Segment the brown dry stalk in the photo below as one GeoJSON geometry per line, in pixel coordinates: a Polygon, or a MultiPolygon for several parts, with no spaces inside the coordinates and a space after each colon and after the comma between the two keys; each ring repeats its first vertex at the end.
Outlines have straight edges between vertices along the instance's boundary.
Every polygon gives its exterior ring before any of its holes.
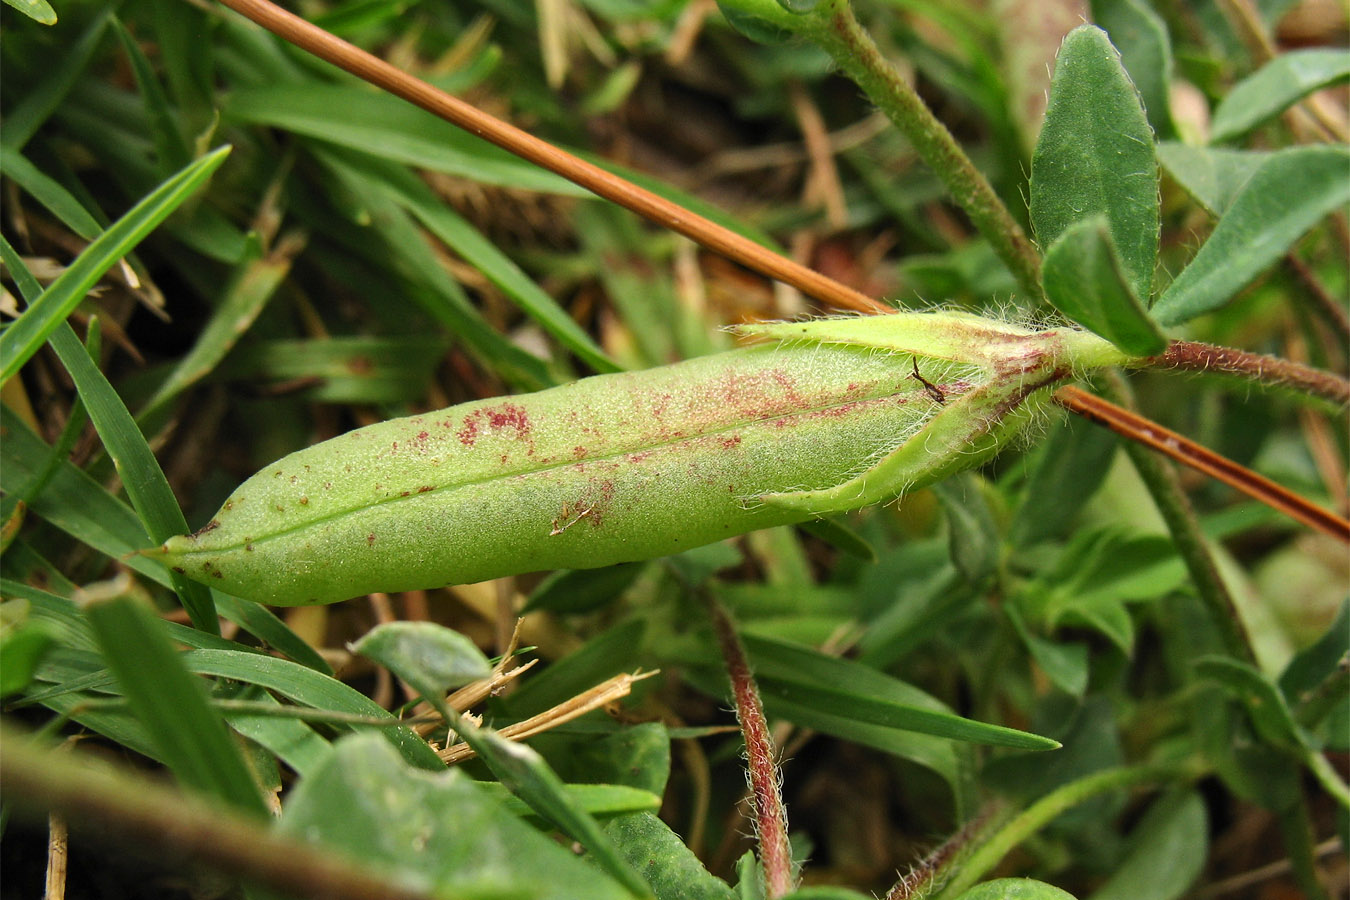
{"type": "MultiPolygon", "coordinates": [[[[618,675],[535,716],[498,730],[499,736],[515,741],[521,741],[621,699],[631,693],[631,684],[658,674],[654,671],[618,675]]],[[[459,743],[438,752],[439,757],[449,766],[475,756],[474,752],[467,744],[459,743]]],[[[524,669],[523,668],[507,674],[512,675],[524,669]]]]}
{"type": "Polygon", "coordinates": [[[1183,436],[1134,413],[1074,386],[1065,386],[1054,397],[1061,405],[1138,443],[1147,446],[1237,489],[1309,526],[1350,544],[1350,521],[1311,503],[1266,478],[1215,453],[1183,436]]]}
{"type": "Polygon", "coordinates": [[[1287,387],[1324,399],[1341,406],[1350,405],[1350,381],[1334,373],[1317,369],[1286,359],[1230,348],[1189,341],[1171,341],[1164,354],[1144,360],[1147,366],[1198,372],[1231,374],[1255,379],[1264,384],[1287,387]]]}

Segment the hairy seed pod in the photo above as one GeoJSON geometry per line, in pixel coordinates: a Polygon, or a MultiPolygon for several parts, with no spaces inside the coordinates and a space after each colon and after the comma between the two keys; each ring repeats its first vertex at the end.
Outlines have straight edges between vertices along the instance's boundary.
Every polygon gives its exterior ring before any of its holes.
{"type": "Polygon", "coordinates": [[[1018,330],[1017,365],[1003,372],[982,356],[939,351],[930,357],[906,348],[909,338],[881,346],[831,334],[820,343],[808,327],[841,320],[785,325],[779,341],[644,371],[597,376],[528,395],[479,401],[366,427],[290,455],[246,480],[199,533],[171,539],[152,553],[181,573],[237,595],[275,605],[327,603],[374,591],[429,588],[557,567],[586,568],[671,554],[730,536],[883,500],[986,458],[1013,427],[1009,415],[1033,389],[1067,374],[1061,342],[1018,330]]]}

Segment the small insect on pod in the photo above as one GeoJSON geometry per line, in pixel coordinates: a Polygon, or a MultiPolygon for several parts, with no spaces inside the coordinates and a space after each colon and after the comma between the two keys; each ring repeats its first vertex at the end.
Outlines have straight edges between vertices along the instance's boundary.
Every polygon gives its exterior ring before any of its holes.
{"type": "Polygon", "coordinates": [[[1084,369],[1126,361],[1117,350],[1092,334],[1070,329],[1034,331],[960,313],[901,313],[896,315],[745,326],[739,331],[763,341],[745,348],[642,371],[597,376],[527,395],[477,401],[363,428],[289,455],[243,482],[205,527],[148,552],[175,570],[233,594],[274,605],[327,603],[373,592],[430,588],[558,567],[588,568],[667,555],[735,535],[882,502],[984,461],[1027,422],[1045,387],[1084,369]]]}

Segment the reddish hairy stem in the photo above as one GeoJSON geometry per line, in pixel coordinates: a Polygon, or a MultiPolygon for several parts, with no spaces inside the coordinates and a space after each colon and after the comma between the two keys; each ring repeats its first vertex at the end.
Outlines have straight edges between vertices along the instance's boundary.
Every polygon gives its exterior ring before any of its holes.
{"type": "Polygon", "coordinates": [[[746,745],[747,769],[760,848],[760,859],[764,872],[766,897],[773,900],[790,892],[793,888],[786,813],[781,797],[776,756],[759,693],[734,624],[726,608],[714,597],[706,594],[706,601],[731,684],[738,718],[746,745]]]}
{"type": "Polygon", "coordinates": [[[1323,398],[1342,406],[1350,404],[1350,381],[1336,374],[1307,366],[1288,360],[1247,351],[1195,342],[1178,340],[1171,343],[1163,354],[1143,360],[1141,365],[1210,373],[1223,373],[1241,376],[1267,384],[1285,386],[1323,398]]]}

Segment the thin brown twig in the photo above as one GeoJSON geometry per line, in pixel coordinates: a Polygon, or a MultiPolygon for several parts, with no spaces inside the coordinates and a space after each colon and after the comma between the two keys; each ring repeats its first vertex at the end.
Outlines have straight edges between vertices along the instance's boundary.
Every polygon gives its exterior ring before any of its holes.
{"type": "Polygon", "coordinates": [[[1350,405],[1350,380],[1331,372],[1313,368],[1291,360],[1198,342],[1173,340],[1164,353],[1141,361],[1140,365],[1208,373],[1233,374],[1268,385],[1287,387],[1322,398],[1341,406],[1350,405]]]}
{"type": "Polygon", "coordinates": [[[891,308],[820,273],[784,257],[674,203],[560,149],[406,73],[266,0],[220,0],[221,3],[301,48],[516,155],[674,231],[767,276],[787,282],[807,294],[835,306],[862,312],[889,312],[891,308]]]}
{"type": "Polygon", "coordinates": [[[1266,478],[1221,456],[1177,433],[1134,413],[1074,386],[1067,386],[1056,391],[1055,400],[1075,413],[1105,426],[1137,443],[1147,446],[1212,477],[1288,515],[1305,524],[1350,544],[1350,521],[1313,504],[1266,478]]]}

